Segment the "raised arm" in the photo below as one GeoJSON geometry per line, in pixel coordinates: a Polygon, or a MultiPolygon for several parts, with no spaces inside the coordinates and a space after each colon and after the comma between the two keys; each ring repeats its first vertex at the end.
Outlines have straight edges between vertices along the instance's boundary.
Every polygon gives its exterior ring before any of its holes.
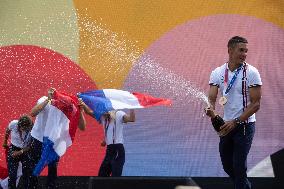
{"type": "Polygon", "coordinates": [[[123,121],[124,123],[131,122],[135,122],[136,117],[135,119],[135,113],[133,109],[132,108],[129,112],[129,114],[125,114],[123,117],[123,121]]]}
{"type": "Polygon", "coordinates": [[[84,131],[86,127],[86,122],[83,112],[84,112],[83,108],[80,107],[80,115],[78,127],[81,131],[84,131]]]}
{"type": "Polygon", "coordinates": [[[34,117],[38,115],[45,107],[50,101],[51,100],[47,98],[46,100],[39,104],[35,105],[32,109],[30,113],[31,116],[34,117]]]}
{"type": "Polygon", "coordinates": [[[94,114],[93,110],[90,109],[88,105],[87,105],[82,101],[83,100],[79,98],[79,105],[84,111],[84,112],[92,117],[94,117],[93,112],[94,114]]]}
{"type": "Polygon", "coordinates": [[[45,107],[51,100],[53,96],[53,94],[55,90],[54,88],[50,88],[48,91],[48,98],[44,101],[41,103],[34,106],[31,111],[30,115],[33,117],[37,116],[45,107]]]}

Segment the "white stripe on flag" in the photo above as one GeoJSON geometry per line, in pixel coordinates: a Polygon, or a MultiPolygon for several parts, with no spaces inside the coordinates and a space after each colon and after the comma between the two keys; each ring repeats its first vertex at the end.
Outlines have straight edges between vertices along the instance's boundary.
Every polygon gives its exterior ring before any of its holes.
{"type": "Polygon", "coordinates": [[[118,90],[114,89],[104,89],[103,91],[106,97],[106,98],[110,99],[113,108],[116,109],[128,109],[139,108],[143,108],[143,106],[141,106],[137,98],[131,93],[127,91],[118,90]]]}
{"type": "Polygon", "coordinates": [[[69,146],[71,146],[72,142],[69,132],[69,120],[63,112],[56,107],[52,105],[51,104],[49,111],[45,129],[44,134],[45,138],[46,137],[54,143],[53,147],[56,153],[60,156],[62,156],[66,151],[69,146]]]}

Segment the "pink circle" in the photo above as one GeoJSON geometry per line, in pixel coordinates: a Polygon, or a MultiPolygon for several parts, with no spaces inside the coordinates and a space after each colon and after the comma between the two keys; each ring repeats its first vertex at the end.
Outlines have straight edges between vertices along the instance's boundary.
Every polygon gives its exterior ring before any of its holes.
{"type": "MultiPolygon", "coordinates": [[[[184,81],[189,82],[201,92],[207,93],[209,87],[208,83],[210,74],[213,69],[221,65],[227,61],[227,43],[230,38],[237,35],[248,38],[248,53],[247,62],[258,68],[263,82],[262,91],[261,109],[257,114],[256,132],[248,161],[251,168],[264,158],[283,147],[281,145],[284,141],[283,134],[283,118],[281,108],[284,104],[283,100],[284,87],[281,82],[284,81],[283,64],[284,55],[283,51],[284,47],[284,30],[272,24],[253,17],[237,15],[216,15],[202,18],[187,22],[174,28],[166,33],[157,40],[148,48],[134,66],[125,83],[124,88],[129,90],[145,92],[163,97],[174,98],[174,105],[171,109],[147,110],[148,113],[141,114],[139,120],[143,120],[141,124],[144,125],[150,123],[152,128],[165,134],[165,140],[169,140],[169,134],[164,130],[170,130],[180,137],[180,143],[191,144],[183,148],[183,160],[188,162],[187,166],[192,168],[189,173],[177,164],[176,169],[180,169],[177,175],[189,174],[192,176],[213,176],[223,175],[221,164],[217,165],[220,169],[216,169],[216,161],[219,157],[218,150],[218,137],[212,128],[208,118],[202,116],[202,110],[205,104],[197,100],[187,100],[183,94],[176,95],[179,91],[183,91],[184,81]],[[153,66],[146,65],[151,61],[160,68],[152,72],[153,66]],[[179,82],[172,82],[178,77],[179,82]],[[157,70],[165,70],[160,72],[157,70]]],[[[164,144],[157,142],[157,147],[164,144]]],[[[130,169],[129,172],[135,172],[135,170],[130,169]]],[[[133,156],[133,164],[136,161],[133,156]]],[[[176,148],[173,144],[172,149],[176,148]]],[[[143,140],[143,137],[138,140],[143,140]]]]}

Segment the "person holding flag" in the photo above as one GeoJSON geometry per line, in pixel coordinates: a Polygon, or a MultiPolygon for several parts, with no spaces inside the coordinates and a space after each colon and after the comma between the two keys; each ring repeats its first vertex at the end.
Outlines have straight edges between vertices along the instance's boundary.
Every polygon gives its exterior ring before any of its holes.
{"type": "MultiPolygon", "coordinates": [[[[127,114],[123,111],[118,111],[115,110],[105,113],[101,116],[100,122],[103,126],[104,132],[104,138],[100,145],[106,146],[106,153],[104,158],[99,169],[98,176],[103,177],[107,177],[111,176],[114,177],[118,177],[122,175],[122,172],[125,161],[125,151],[123,143],[124,142],[123,137],[123,128],[126,123],[131,122],[135,122],[135,114],[134,110],[130,110],[130,114],[127,114]]],[[[93,117],[94,113],[91,109],[86,109],[85,112],[93,117]]]]}
{"type": "Polygon", "coordinates": [[[112,177],[117,177],[122,175],[123,167],[125,160],[125,155],[123,135],[123,128],[125,124],[131,122],[135,122],[135,118],[136,120],[134,109],[141,108],[158,105],[170,105],[171,101],[167,99],[156,98],[149,95],[138,93],[131,93],[127,91],[118,90],[114,89],[105,89],[101,90],[97,90],[84,92],[78,94],[78,97],[81,98],[86,105],[84,108],[85,113],[93,117],[103,126],[104,130],[104,139],[101,145],[104,146],[106,145],[106,153],[104,158],[99,169],[98,176],[105,177],[114,176],[112,177]],[[122,109],[129,109],[129,114],[125,113],[122,109]]]}
{"type": "Polygon", "coordinates": [[[38,184],[37,176],[38,176],[46,165],[47,163],[48,167],[47,188],[56,188],[57,170],[57,166],[59,159],[66,151],[67,147],[71,146],[77,127],[84,132],[86,123],[83,113],[82,103],[76,97],[58,92],[53,88],[48,89],[48,96],[41,97],[31,111],[31,115],[36,118],[31,134],[32,138],[31,142],[30,159],[30,168],[29,189],[37,188],[38,184]]]}

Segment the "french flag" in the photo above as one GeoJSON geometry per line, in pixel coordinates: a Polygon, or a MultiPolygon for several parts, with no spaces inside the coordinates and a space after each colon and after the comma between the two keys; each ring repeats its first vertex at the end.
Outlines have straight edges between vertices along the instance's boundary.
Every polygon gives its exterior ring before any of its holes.
{"type": "Polygon", "coordinates": [[[58,160],[66,151],[68,147],[72,145],[72,141],[74,140],[75,134],[79,121],[80,112],[79,110],[77,97],[56,91],[53,94],[53,98],[49,108],[48,115],[45,128],[43,140],[43,146],[41,158],[33,171],[33,175],[38,176],[44,168],[47,165],[51,162],[58,160]]]}
{"type": "Polygon", "coordinates": [[[153,97],[147,94],[137,93],[138,92],[131,93],[127,91],[120,90],[114,89],[105,89],[101,90],[95,90],[84,92],[78,94],[78,97],[82,99],[84,103],[90,107],[94,112],[94,117],[95,115],[96,120],[100,122],[100,118],[103,114],[112,110],[127,109],[133,109],[144,108],[152,106],[164,105],[168,106],[171,105],[171,100],[162,98],[159,98],[153,97]]]}

